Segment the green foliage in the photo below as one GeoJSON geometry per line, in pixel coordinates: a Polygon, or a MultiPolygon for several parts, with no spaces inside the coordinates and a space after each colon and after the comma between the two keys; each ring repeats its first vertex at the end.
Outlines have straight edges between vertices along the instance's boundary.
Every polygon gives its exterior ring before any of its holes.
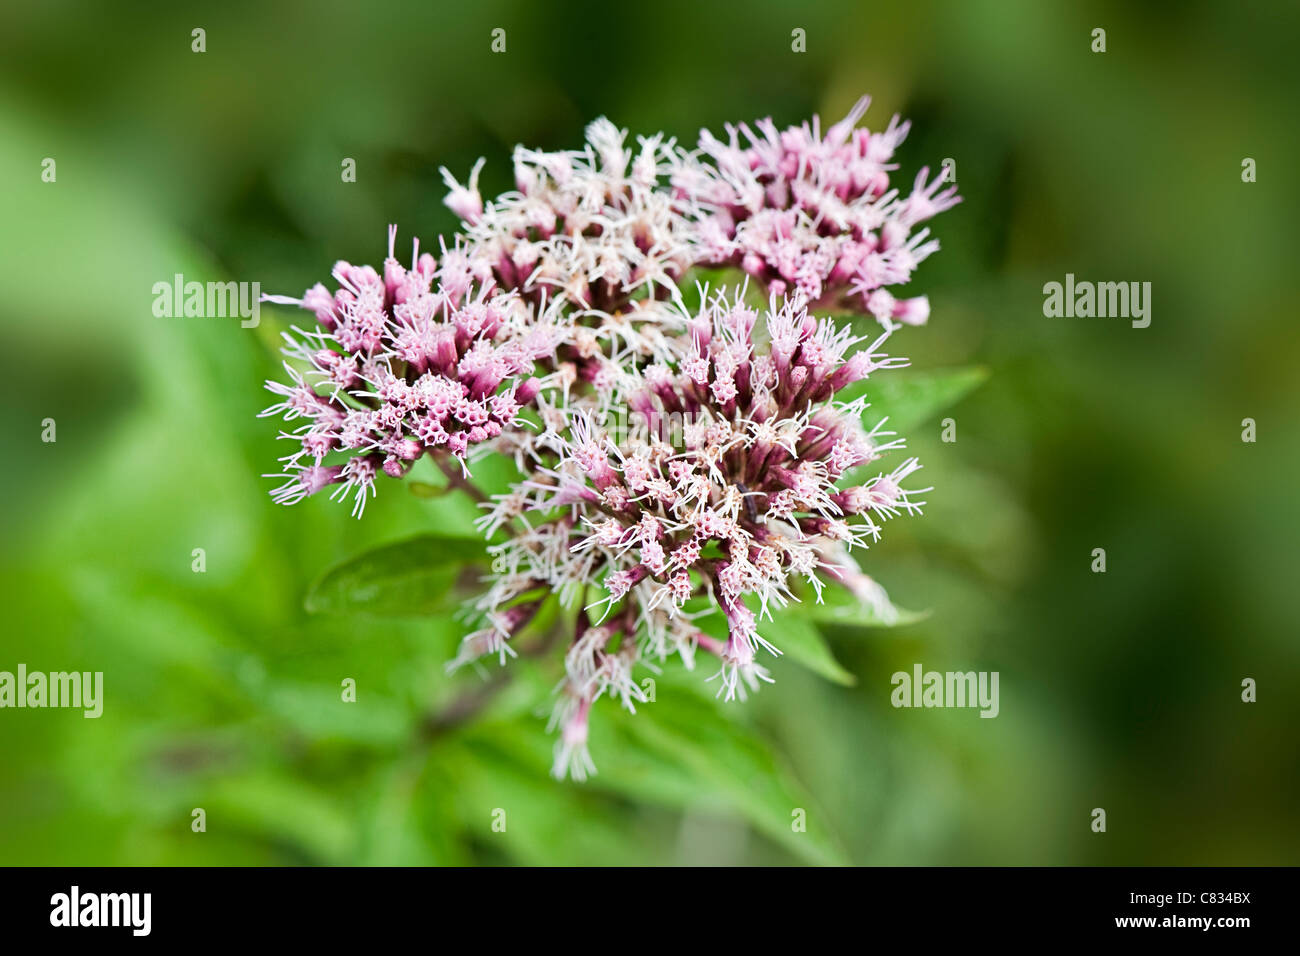
{"type": "Polygon", "coordinates": [[[835,865],[846,861],[829,831],[823,815],[815,811],[814,801],[756,732],[735,720],[735,704],[721,706],[690,691],[664,688],[658,702],[640,706],[635,716],[607,708],[593,724],[593,749],[601,761],[598,786],[614,788],[633,799],[649,799],[680,808],[713,804],[739,814],[753,827],[806,862],[835,865]],[[797,832],[792,826],[794,812],[806,810],[807,832],[797,832]]]}
{"type": "Polygon", "coordinates": [[[805,618],[797,614],[780,611],[780,625],[772,633],[779,633],[779,646],[783,656],[807,668],[818,675],[841,685],[850,686],[856,682],[856,678],[837,661],[822,634],[805,618]]]}
{"type": "Polygon", "coordinates": [[[874,424],[887,416],[889,429],[906,436],[910,430],[931,420],[942,411],[955,404],[989,378],[987,369],[976,366],[935,371],[908,369],[878,373],[844,391],[842,396],[846,401],[865,393],[870,404],[864,416],[866,423],[874,424]]]}
{"type": "Polygon", "coordinates": [[[883,614],[872,605],[858,600],[843,588],[833,585],[824,587],[820,603],[811,595],[798,605],[794,613],[820,625],[833,625],[852,628],[882,628],[899,627],[920,622],[930,615],[928,611],[917,612],[891,606],[890,611],[883,614]]]}
{"type": "MultiPolygon", "coordinates": [[[[793,603],[786,608],[774,610],[774,620],[759,622],[760,630],[782,653],[782,657],[807,668],[822,677],[842,685],[852,685],[856,679],[836,661],[824,638],[810,622],[809,610],[803,603],[793,603]]],[[[696,623],[705,633],[720,640],[726,640],[728,630],[725,615],[717,610],[698,619],[696,623]]],[[[751,598],[745,602],[757,616],[759,608],[757,602],[751,598]]]]}
{"type": "Polygon", "coordinates": [[[486,561],[485,544],[480,540],[426,534],[370,550],[331,568],[310,588],[305,599],[306,611],[315,614],[359,614],[405,617],[441,614],[454,610],[458,603],[454,585],[469,566],[486,561]]]}

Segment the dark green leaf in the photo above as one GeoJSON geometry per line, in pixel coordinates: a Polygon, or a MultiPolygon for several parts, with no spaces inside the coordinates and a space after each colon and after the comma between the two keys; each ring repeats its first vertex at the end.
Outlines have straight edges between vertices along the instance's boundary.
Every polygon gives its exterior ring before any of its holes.
{"type": "Polygon", "coordinates": [[[486,560],[485,545],[479,540],[425,535],[380,547],[348,560],[326,572],[308,592],[304,605],[309,613],[346,613],[385,616],[421,616],[450,612],[459,603],[453,588],[465,565],[486,560]]]}

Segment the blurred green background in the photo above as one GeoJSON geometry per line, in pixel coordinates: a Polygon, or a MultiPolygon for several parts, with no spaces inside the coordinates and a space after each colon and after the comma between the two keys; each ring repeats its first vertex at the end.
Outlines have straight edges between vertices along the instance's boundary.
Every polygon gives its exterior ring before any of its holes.
{"type": "Polygon", "coordinates": [[[640,4],[234,2],[185,10],[181,4],[7,3],[0,13],[0,302],[5,335],[1,669],[103,670],[107,703],[99,721],[72,711],[0,710],[0,864],[536,863],[1295,864],[1300,849],[1295,475],[1300,458],[1295,287],[1300,9],[1293,3],[1044,4],[1027,0],[964,0],[952,3],[640,4]],[[896,521],[863,562],[902,605],[934,612],[908,628],[832,633],[831,644],[857,686],[830,684],[783,659],[756,700],[725,712],[670,672],[646,713],[627,720],[602,700],[592,734],[599,775],[586,785],[552,782],[542,708],[558,662],[527,665],[479,719],[428,740],[420,720],[482,682],[442,674],[460,630],[451,620],[308,617],[301,597],[325,568],[370,546],[464,519],[460,499],[421,500],[390,481],[359,523],[325,499],[280,509],[267,498],[276,427],[257,418],[288,311],[267,309],[257,331],[231,320],[154,318],[151,285],[171,279],[260,281],[265,291],[298,294],[340,258],[379,263],[390,221],[430,242],[453,229],[437,166],[463,173],[483,154],[485,193],[509,188],[513,144],[573,148],[592,117],[693,142],[698,128],[771,115],[781,124],[841,116],[862,91],[873,94],[872,129],[897,111],[914,120],[901,175],[952,156],[965,202],[933,223],[944,247],[915,277],[935,310],[927,329],[905,331],[901,348],[922,369],[981,363],[991,378],[952,409],[959,440],[941,444],[937,417],[909,436],[934,487],[925,518],[896,521]],[[930,669],[1000,671],[1001,715],[891,709],[889,674],[919,661],[930,669]],[[1041,287],[1069,272],[1082,279],[1153,282],[1153,323],[1043,317],[1041,287]],[[791,808],[808,810],[808,833],[790,832],[791,808]],[[1258,680],[1258,703],[1240,702],[1242,678],[1258,680]],[[1089,572],[1094,547],[1107,549],[1107,574],[1089,572]],[[1090,832],[1092,808],[1107,809],[1107,833],[1090,832]],[[345,677],[358,681],[358,703],[339,702],[345,677]],[[191,808],[207,810],[207,833],[191,832],[191,808]],[[790,52],[793,28],[807,30],[807,54],[790,52]],[[1107,53],[1090,52],[1093,28],[1107,29],[1107,53]],[[1242,158],[1258,161],[1258,182],[1241,182],[1242,158]],[[57,183],[40,181],[42,158],[57,160],[57,183]],[[340,182],[342,158],[357,160],[357,182],[340,182]],[[207,53],[191,53],[192,28],[206,29],[207,53]],[[495,27],[507,30],[507,53],[489,52],[495,27]],[[57,443],[41,443],[42,419],[57,420],[57,443]],[[1241,442],[1243,418],[1258,421],[1258,442],[1241,442]],[[203,547],[208,571],[191,572],[191,549],[203,547]]]}

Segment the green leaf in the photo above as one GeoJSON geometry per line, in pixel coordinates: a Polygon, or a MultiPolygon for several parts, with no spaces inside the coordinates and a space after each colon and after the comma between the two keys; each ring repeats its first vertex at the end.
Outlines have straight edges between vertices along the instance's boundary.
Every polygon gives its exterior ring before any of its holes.
{"type": "Polygon", "coordinates": [[[361,614],[379,616],[423,616],[449,612],[459,603],[453,588],[465,565],[486,560],[485,547],[481,540],[424,535],[382,546],[348,560],[326,572],[310,589],[304,602],[308,613],[361,614]]]}
{"type": "Polygon", "coordinates": [[[715,702],[673,692],[638,708],[635,715],[608,706],[592,724],[592,752],[600,769],[591,786],[615,789],[635,799],[657,801],[688,808],[723,802],[761,833],[809,863],[837,866],[846,862],[819,808],[763,739],[721,711],[715,702]],[[802,818],[806,829],[797,831],[791,824],[802,818]]]}
{"type": "MultiPolygon", "coordinates": [[[[807,616],[798,614],[801,605],[794,604],[775,611],[772,621],[759,621],[759,632],[782,652],[782,656],[833,682],[846,686],[856,684],[856,677],[837,662],[824,638],[810,622],[807,616]]],[[[725,615],[718,610],[696,620],[695,624],[707,634],[721,640],[727,639],[728,631],[725,615]]],[[[751,598],[745,602],[758,617],[758,604],[751,598]]]]}
{"type": "Polygon", "coordinates": [[[440,779],[431,779],[424,769],[429,757],[418,752],[412,752],[398,760],[378,767],[360,795],[357,815],[359,844],[357,858],[362,866],[397,866],[462,865],[468,862],[455,831],[453,809],[440,779]]]}
{"type": "Polygon", "coordinates": [[[410,734],[410,715],[398,702],[375,691],[367,691],[364,707],[342,703],[339,684],[315,684],[277,680],[261,691],[267,711],[279,717],[285,725],[311,741],[337,740],[375,748],[399,746],[410,734]]]}
{"type": "Polygon", "coordinates": [[[822,634],[806,619],[787,613],[778,613],[776,624],[769,627],[771,642],[782,651],[783,656],[803,666],[822,677],[844,686],[850,686],[856,683],[856,677],[837,661],[822,634]]]}
{"type": "MultiPolygon", "coordinates": [[[[545,731],[545,723],[533,713],[518,720],[477,726],[464,740],[445,744],[436,758],[449,778],[446,796],[458,806],[455,816],[484,847],[515,862],[531,866],[626,865],[630,858],[646,863],[625,807],[584,785],[554,780],[549,775],[554,738],[545,731]]],[[[653,857],[648,862],[670,862],[653,857]]]]}
{"type": "Polygon", "coordinates": [[[888,428],[901,433],[926,423],[943,410],[959,401],[988,378],[988,369],[978,366],[931,371],[904,370],[876,375],[845,390],[841,396],[848,400],[864,394],[870,403],[864,417],[871,425],[888,416],[888,428]]]}
{"type": "Polygon", "coordinates": [[[257,841],[290,847],[311,863],[333,865],[352,858],[356,842],[356,824],[341,800],[317,787],[283,776],[269,768],[215,781],[203,796],[209,832],[239,834],[257,841]]]}
{"type": "Polygon", "coordinates": [[[792,604],[787,610],[792,610],[804,619],[821,624],[832,624],[846,627],[873,628],[899,627],[923,620],[929,616],[930,611],[913,611],[890,605],[892,612],[883,614],[870,604],[859,600],[849,592],[837,587],[825,587],[822,593],[822,601],[818,603],[814,595],[808,595],[797,605],[792,604]]]}

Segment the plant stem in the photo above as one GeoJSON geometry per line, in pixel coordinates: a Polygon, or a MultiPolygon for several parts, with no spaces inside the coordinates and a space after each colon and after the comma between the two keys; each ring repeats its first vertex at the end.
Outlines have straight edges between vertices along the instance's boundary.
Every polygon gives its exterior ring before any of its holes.
{"type": "Polygon", "coordinates": [[[443,458],[436,455],[432,457],[439,468],[447,478],[450,486],[463,491],[477,502],[482,503],[488,501],[488,497],[476,486],[465,478],[462,472],[458,470],[450,463],[443,458]]]}
{"type": "MultiPolygon", "coordinates": [[[[427,714],[420,724],[418,734],[420,742],[429,743],[441,737],[470,720],[486,707],[511,682],[512,672],[501,670],[482,685],[462,693],[441,710],[427,714]]],[[[525,659],[544,656],[554,645],[561,632],[562,622],[557,620],[535,645],[521,650],[520,657],[525,659]]]]}
{"type": "Polygon", "coordinates": [[[472,718],[488,705],[497,694],[507,686],[511,678],[510,674],[502,672],[495,675],[481,686],[458,696],[443,710],[426,715],[419,728],[419,734],[421,741],[426,743],[441,737],[472,718]]]}

